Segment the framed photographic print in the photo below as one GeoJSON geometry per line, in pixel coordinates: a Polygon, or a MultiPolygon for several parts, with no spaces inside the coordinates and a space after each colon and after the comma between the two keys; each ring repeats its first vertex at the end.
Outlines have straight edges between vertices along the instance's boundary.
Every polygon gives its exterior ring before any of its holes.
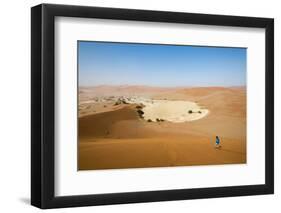
{"type": "Polygon", "coordinates": [[[31,58],[32,120],[31,161],[31,204],[40,208],[51,208],[174,200],[267,194],[273,194],[274,188],[274,20],[269,18],[246,17],[108,8],[43,4],[31,8],[31,58]]]}

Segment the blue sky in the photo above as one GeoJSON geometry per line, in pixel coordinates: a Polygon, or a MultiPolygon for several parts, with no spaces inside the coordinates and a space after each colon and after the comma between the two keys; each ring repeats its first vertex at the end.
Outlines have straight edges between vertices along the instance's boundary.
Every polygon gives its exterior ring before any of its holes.
{"type": "Polygon", "coordinates": [[[78,41],[78,58],[79,86],[116,85],[142,85],[167,87],[188,86],[246,86],[246,48],[240,48],[208,47],[194,46],[149,44],[123,43],[82,41],[78,41]]]}

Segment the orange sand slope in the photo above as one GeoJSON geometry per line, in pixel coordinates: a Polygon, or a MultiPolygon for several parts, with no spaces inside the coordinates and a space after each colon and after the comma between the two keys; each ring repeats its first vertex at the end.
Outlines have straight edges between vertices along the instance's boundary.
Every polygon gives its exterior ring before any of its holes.
{"type": "Polygon", "coordinates": [[[187,88],[161,88],[134,86],[111,87],[104,86],[96,88],[80,88],[79,95],[79,129],[78,170],[130,168],[155,167],[179,166],[202,165],[223,164],[246,163],[246,89],[242,87],[229,88],[215,87],[187,88]],[[137,95],[149,97],[153,99],[172,100],[183,100],[192,101],[209,110],[208,115],[201,119],[194,121],[178,123],[174,123],[166,121],[160,122],[149,122],[141,118],[137,112],[137,104],[132,104],[122,103],[117,105],[112,99],[93,102],[89,101],[96,97],[102,97],[106,95],[137,95]],[[216,134],[220,137],[222,145],[220,149],[214,149],[216,134]],[[114,90],[114,94],[109,92],[114,90]]]}

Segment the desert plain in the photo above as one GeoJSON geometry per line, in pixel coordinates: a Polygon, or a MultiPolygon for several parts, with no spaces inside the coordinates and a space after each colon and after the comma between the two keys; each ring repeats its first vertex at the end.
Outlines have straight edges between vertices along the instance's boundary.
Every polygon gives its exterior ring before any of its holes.
{"type": "Polygon", "coordinates": [[[231,164],[241,164],[246,163],[246,87],[160,87],[127,85],[113,86],[102,85],[90,87],[79,87],[78,108],[78,170],[114,169],[183,166],[208,165],[231,164]],[[220,149],[215,147],[215,136],[220,137],[221,145],[220,149]]]}

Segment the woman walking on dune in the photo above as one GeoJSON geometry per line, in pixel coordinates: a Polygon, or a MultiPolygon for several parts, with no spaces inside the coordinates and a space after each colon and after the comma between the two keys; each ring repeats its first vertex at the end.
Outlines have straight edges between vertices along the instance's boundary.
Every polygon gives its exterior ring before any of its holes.
{"type": "Polygon", "coordinates": [[[221,148],[220,141],[220,139],[217,135],[216,137],[215,148],[221,148]]]}

